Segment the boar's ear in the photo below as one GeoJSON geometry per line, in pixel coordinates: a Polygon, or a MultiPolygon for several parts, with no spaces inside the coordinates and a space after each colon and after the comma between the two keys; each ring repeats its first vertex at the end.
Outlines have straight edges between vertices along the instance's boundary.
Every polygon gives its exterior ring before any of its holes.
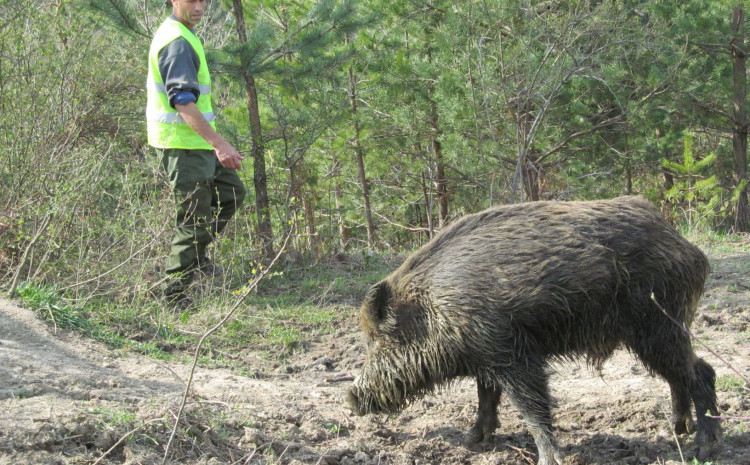
{"type": "Polygon", "coordinates": [[[362,324],[375,328],[380,324],[387,314],[388,308],[392,295],[392,290],[389,284],[385,281],[381,281],[370,288],[366,296],[362,306],[361,313],[362,324]]]}

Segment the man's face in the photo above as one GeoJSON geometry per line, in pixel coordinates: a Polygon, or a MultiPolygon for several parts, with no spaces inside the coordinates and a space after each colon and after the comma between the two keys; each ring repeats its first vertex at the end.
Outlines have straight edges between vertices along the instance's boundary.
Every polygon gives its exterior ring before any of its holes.
{"type": "Polygon", "coordinates": [[[173,6],[173,13],[187,28],[194,28],[199,23],[201,19],[206,6],[207,0],[172,0],[173,6]]]}

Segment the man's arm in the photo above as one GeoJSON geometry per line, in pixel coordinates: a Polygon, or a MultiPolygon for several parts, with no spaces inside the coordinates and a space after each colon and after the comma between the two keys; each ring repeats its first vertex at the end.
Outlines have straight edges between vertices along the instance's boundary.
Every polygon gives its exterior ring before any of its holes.
{"type": "Polygon", "coordinates": [[[241,161],[244,157],[230,144],[212,128],[197,108],[194,102],[185,104],[175,104],[175,108],[188,125],[198,134],[202,137],[214,148],[217,158],[223,167],[233,169],[241,169],[241,161]]]}
{"type": "Polygon", "coordinates": [[[234,147],[216,133],[197,108],[195,102],[200,96],[197,74],[200,64],[198,55],[185,38],[177,38],[159,52],[159,68],[165,84],[170,105],[175,108],[190,127],[214,147],[218,159],[222,166],[233,169],[240,169],[240,162],[243,158],[234,147]],[[185,96],[190,98],[181,98],[181,94],[193,94],[185,96]]]}

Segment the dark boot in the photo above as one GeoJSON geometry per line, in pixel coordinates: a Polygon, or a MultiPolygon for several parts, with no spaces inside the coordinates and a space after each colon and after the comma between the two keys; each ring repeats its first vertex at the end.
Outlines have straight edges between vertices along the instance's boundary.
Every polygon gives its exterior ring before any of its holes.
{"type": "Polygon", "coordinates": [[[198,272],[204,276],[214,278],[218,278],[222,277],[225,273],[223,267],[216,265],[207,258],[203,258],[199,259],[199,263],[198,272]]]}
{"type": "Polygon", "coordinates": [[[181,311],[185,311],[193,305],[193,302],[189,294],[189,286],[194,277],[194,273],[191,272],[184,275],[180,273],[176,276],[170,276],[164,294],[168,305],[175,310],[181,311]]]}

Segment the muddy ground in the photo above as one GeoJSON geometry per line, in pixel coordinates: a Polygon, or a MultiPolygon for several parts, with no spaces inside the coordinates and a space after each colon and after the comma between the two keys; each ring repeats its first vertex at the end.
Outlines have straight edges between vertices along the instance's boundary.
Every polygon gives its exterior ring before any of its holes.
{"type": "MultiPolygon", "coordinates": [[[[167,463],[194,464],[322,464],[336,465],[409,464],[530,464],[535,462],[535,446],[517,411],[506,403],[501,406],[501,426],[492,439],[472,448],[464,445],[464,435],[474,420],[476,399],[473,381],[460,381],[414,404],[398,415],[354,417],[344,404],[345,390],[364,361],[353,301],[339,310],[350,314],[332,335],[308,339],[281,365],[251,350],[236,357],[256,376],[242,376],[226,368],[198,368],[182,421],[174,434],[167,463]]],[[[68,332],[59,331],[40,321],[34,313],[6,300],[0,300],[0,464],[161,464],[190,369],[189,363],[159,361],[111,349],[68,332]]],[[[649,375],[626,351],[620,351],[596,374],[582,364],[557,365],[551,386],[558,405],[555,411],[556,436],[565,449],[569,464],[692,464],[692,437],[674,438],[668,429],[669,391],[666,383],[649,375]]],[[[724,420],[724,444],[711,460],[714,465],[750,465],[750,393],[742,387],[741,377],[750,378],[750,256],[747,243],[733,251],[710,252],[713,270],[693,331],[704,346],[696,343],[696,351],[716,368],[719,380],[719,405],[723,416],[745,418],[724,420]]]]}

